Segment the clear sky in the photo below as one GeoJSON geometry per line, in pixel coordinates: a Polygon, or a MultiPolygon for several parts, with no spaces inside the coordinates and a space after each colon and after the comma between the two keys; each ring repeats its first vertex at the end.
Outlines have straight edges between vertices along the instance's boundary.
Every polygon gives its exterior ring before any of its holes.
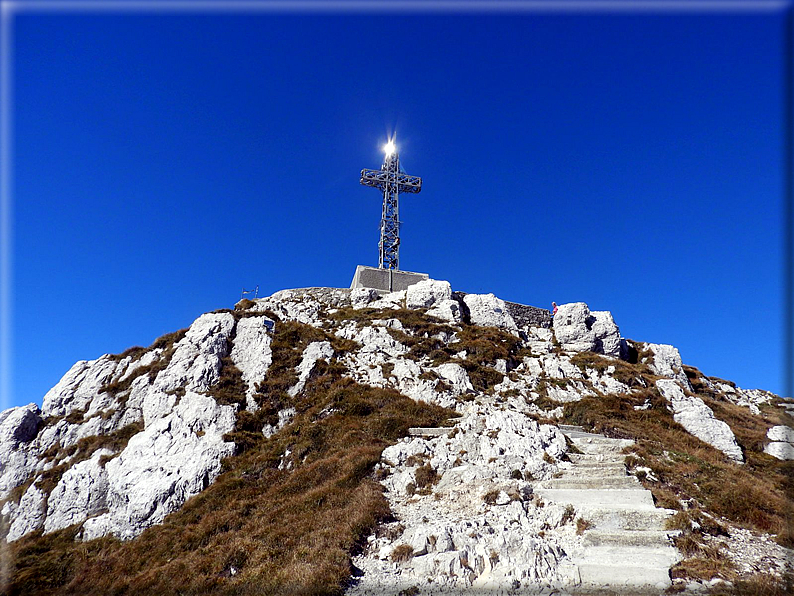
{"type": "Polygon", "coordinates": [[[584,300],[592,310],[611,310],[624,338],[677,345],[685,362],[744,387],[784,392],[783,11],[613,12],[340,12],[54,12],[22,10],[13,19],[13,265],[10,392],[3,406],[38,402],[75,361],[150,343],[161,334],[187,326],[203,312],[234,305],[243,289],[259,285],[261,296],[292,286],[349,286],[356,264],[376,265],[381,196],[358,183],[360,169],[380,167],[386,136],[395,132],[403,169],[424,179],[422,192],[402,199],[401,267],[451,281],[454,290],[495,294],[503,299],[539,306],[584,300]]]}

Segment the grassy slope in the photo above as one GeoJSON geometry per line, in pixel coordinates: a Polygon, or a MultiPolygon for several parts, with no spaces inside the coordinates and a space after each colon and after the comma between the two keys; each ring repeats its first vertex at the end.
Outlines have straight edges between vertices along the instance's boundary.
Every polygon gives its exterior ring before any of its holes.
{"type": "MultiPolygon", "coordinates": [[[[294,368],[305,345],[329,335],[305,325],[284,322],[276,326],[272,374],[257,396],[262,406],[258,414],[240,413],[237,430],[230,435],[243,452],[224,461],[225,469],[216,482],[159,524],[128,543],[108,537],[84,543],[73,541],[77,526],[44,536],[38,531],[8,546],[11,563],[8,594],[138,594],[142,593],[217,594],[338,594],[350,576],[350,556],[380,520],[389,516],[389,508],[379,484],[370,476],[383,448],[407,434],[408,426],[438,426],[455,413],[408,399],[395,391],[362,386],[343,376],[338,364],[319,362],[317,373],[300,396],[292,400],[284,391],[295,379],[294,368]],[[262,425],[280,406],[293,405],[298,412],[293,423],[266,441],[261,433],[262,425]],[[277,469],[285,449],[291,449],[292,471],[277,469]]],[[[227,360],[221,380],[215,390],[221,402],[243,401],[239,373],[227,360]]],[[[334,340],[339,351],[352,347],[334,340]]]]}

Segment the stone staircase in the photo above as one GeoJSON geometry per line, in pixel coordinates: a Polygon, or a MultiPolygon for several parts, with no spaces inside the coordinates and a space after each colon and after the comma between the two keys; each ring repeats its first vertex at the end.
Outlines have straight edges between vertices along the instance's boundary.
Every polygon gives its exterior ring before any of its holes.
{"type": "Polygon", "coordinates": [[[561,477],[539,483],[534,491],[546,501],[573,505],[577,516],[591,523],[588,529],[583,533],[583,552],[571,553],[571,561],[577,568],[580,583],[569,588],[574,594],[660,594],[671,585],[669,568],[681,558],[670,539],[676,532],[665,530],[665,521],[674,511],[655,507],[650,491],[643,488],[636,477],[627,475],[621,450],[634,441],[608,438],[601,435],[587,433],[580,427],[560,425],[560,429],[567,435],[582,453],[569,455],[573,466],[563,472],[561,477]]]}

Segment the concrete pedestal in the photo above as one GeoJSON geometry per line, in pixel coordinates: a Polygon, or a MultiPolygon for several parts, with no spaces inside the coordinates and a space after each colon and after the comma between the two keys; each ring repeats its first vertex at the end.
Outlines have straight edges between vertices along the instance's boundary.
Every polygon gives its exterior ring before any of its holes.
{"type": "Polygon", "coordinates": [[[424,280],[428,279],[428,274],[389,269],[383,269],[359,265],[356,269],[350,288],[352,289],[361,288],[369,288],[384,292],[403,291],[409,286],[424,280]]]}

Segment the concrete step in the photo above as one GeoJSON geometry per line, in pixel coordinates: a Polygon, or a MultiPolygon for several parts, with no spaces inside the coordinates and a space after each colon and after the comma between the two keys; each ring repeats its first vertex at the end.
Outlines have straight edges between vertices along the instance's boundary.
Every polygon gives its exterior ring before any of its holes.
{"type": "Polygon", "coordinates": [[[580,507],[578,515],[591,522],[594,530],[608,531],[629,530],[661,531],[665,529],[665,524],[668,518],[673,514],[673,510],[650,507],[641,508],[633,507],[613,507],[580,507]]]}
{"type": "Polygon", "coordinates": [[[602,470],[617,469],[623,471],[625,474],[626,467],[624,461],[625,457],[621,455],[619,461],[605,461],[592,456],[578,456],[578,460],[575,462],[571,461],[573,465],[569,468],[565,468],[571,470],[575,469],[580,470],[602,470]]]}
{"type": "Polygon", "coordinates": [[[586,465],[583,464],[561,470],[563,477],[627,477],[627,472],[625,466],[617,463],[612,464],[586,465]]]}
{"type": "Polygon", "coordinates": [[[563,433],[570,432],[584,432],[584,428],[582,426],[570,425],[561,424],[557,426],[563,433]]]}
{"type": "Polygon", "coordinates": [[[578,565],[581,586],[575,590],[575,593],[583,594],[595,588],[601,593],[614,593],[610,589],[627,594],[653,593],[659,594],[671,586],[669,566],[652,567],[648,566],[640,567],[627,567],[616,565],[611,565],[582,563],[578,565]]]}
{"type": "Polygon", "coordinates": [[[454,429],[451,427],[429,427],[425,428],[421,427],[412,427],[408,429],[410,436],[421,437],[435,437],[448,435],[454,429]]]}
{"type": "Polygon", "coordinates": [[[668,568],[681,559],[681,555],[673,546],[645,547],[637,546],[629,547],[628,546],[589,546],[582,556],[574,558],[578,566],[583,564],[632,568],[668,568]]]}
{"type": "Polygon", "coordinates": [[[568,438],[573,439],[602,438],[607,438],[600,435],[591,433],[584,431],[562,431],[568,438]]]}
{"type": "Polygon", "coordinates": [[[621,455],[620,451],[622,450],[624,446],[614,444],[599,442],[576,442],[579,440],[574,440],[574,443],[579,450],[584,454],[589,455],[621,455]]]}
{"type": "Polygon", "coordinates": [[[538,484],[539,488],[558,489],[564,489],[571,488],[596,490],[605,489],[625,489],[642,486],[634,476],[624,476],[620,477],[565,477],[543,481],[538,484]]]}
{"type": "Polygon", "coordinates": [[[583,434],[587,435],[579,438],[572,439],[573,443],[578,446],[581,444],[595,444],[612,445],[621,449],[627,446],[630,446],[634,444],[634,439],[621,439],[606,437],[602,435],[597,435],[586,433],[583,434]]]}
{"type": "Polygon", "coordinates": [[[628,506],[642,508],[654,506],[651,492],[642,488],[640,484],[634,489],[611,489],[551,488],[538,488],[534,491],[545,500],[565,504],[572,504],[576,507],[583,507],[628,506]]]}
{"type": "Polygon", "coordinates": [[[671,545],[670,536],[677,532],[669,532],[661,530],[634,530],[604,531],[597,529],[593,529],[585,532],[583,542],[584,546],[619,546],[632,547],[636,546],[643,547],[662,547],[671,545]]]}
{"type": "Polygon", "coordinates": [[[595,454],[583,453],[581,454],[569,453],[568,457],[571,462],[576,464],[583,463],[625,463],[625,454],[608,452],[608,453],[595,454]]]}

